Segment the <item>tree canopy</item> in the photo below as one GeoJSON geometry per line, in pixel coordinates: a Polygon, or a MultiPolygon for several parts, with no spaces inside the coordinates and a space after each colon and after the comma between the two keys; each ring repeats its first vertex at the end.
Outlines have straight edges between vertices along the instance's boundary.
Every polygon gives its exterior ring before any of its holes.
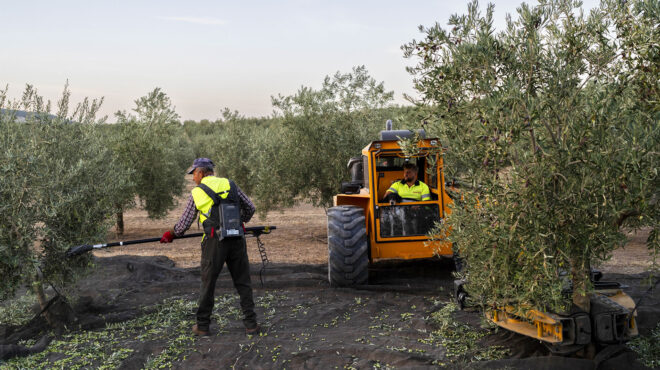
{"type": "Polygon", "coordinates": [[[127,171],[131,171],[130,181],[132,185],[130,189],[118,203],[120,210],[132,207],[137,196],[142,206],[148,213],[150,217],[162,217],[176,206],[176,197],[182,193],[185,183],[184,172],[193,160],[193,150],[179,122],[179,117],[166,94],[161,89],[157,88],[135,101],[134,115],[121,111],[116,113],[117,122],[110,132],[108,140],[113,150],[114,155],[127,171]]]}
{"type": "Polygon", "coordinates": [[[657,253],[660,210],[658,206],[660,155],[659,67],[660,63],[660,10],[657,1],[606,1],[586,15],[577,1],[540,1],[538,6],[520,5],[517,17],[508,16],[506,29],[497,33],[493,27],[493,4],[483,14],[476,1],[471,2],[465,15],[452,15],[446,29],[439,24],[420,28],[425,38],[404,45],[405,55],[418,63],[409,68],[421,97],[417,103],[429,114],[429,130],[443,139],[448,170],[472,183],[474,191],[465,190],[463,205],[455,207],[445,227],[451,228],[450,237],[466,260],[470,291],[485,304],[525,303],[558,311],[570,309],[565,289],[572,287],[573,303],[588,310],[589,266],[605,259],[626,240],[622,227],[651,226],[648,246],[657,253]]]}
{"type": "Polygon", "coordinates": [[[364,66],[360,66],[347,73],[338,72],[324,78],[320,89],[303,86],[294,95],[272,97],[273,105],[277,110],[275,116],[264,118],[247,118],[227,109],[222,112],[222,117],[216,121],[184,122],[185,129],[195,148],[197,156],[210,157],[216,164],[216,174],[233,178],[240,187],[254,198],[258,211],[261,215],[303,201],[326,207],[332,205],[332,197],[338,193],[341,182],[349,179],[347,164],[351,157],[359,156],[362,148],[377,138],[378,132],[384,128],[387,119],[393,119],[398,128],[414,127],[417,117],[417,110],[409,107],[398,107],[391,104],[393,92],[385,90],[383,83],[370,76],[364,66]]]}
{"type": "Polygon", "coordinates": [[[359,156],[362,148],[377,137],[378,132],[393,112],[389,109],[393,96],[393,92],[385,90],[384,84],[371,77],[364,66],[358,66],[348,73],[335,73],[332,77],[326,76],[320,90],[302,86],[293,96],[280,96],[272,98],[273,104],[282,114],[281,147],[275,159],[275,166],[280,169],[264,186],[273,189],[267,197],[283,205],[290,205],[299,200],[307,200],[316,205],[328,206],[332,205],[332,198],[338,191],[341,180],[346,179],[348,172],[346,166],[351,156],[359,156]]]}
{"type": "Polygon", "coordinates": [[[104,239],[109,225],[109,216],[115,211],[115,201],[128,187],[128,174],[113,157],[98,131],[97,111],[103,100],[85,100],[69,115],[69,92],[66,86],[55,115],[50,114],[51,104],[43,99],[32,86],[28,85],[20,101],[12,102],[6,98],[7,89],[0,91],[0,108],[7,108],[0,116],[0,142],[3,149],[0,153],[0,224],[0,270],[3,280],[0,290],[0,299],[9,296],[23,283],[34,282],[38,288],[46,282],[60,286],[74,278],[90,262],[89,255],[63,263],[64,251],[72,246],[104,239]],[[23,122],[16,121],[14,112],[19,109],[33,113],[23,122]]]}

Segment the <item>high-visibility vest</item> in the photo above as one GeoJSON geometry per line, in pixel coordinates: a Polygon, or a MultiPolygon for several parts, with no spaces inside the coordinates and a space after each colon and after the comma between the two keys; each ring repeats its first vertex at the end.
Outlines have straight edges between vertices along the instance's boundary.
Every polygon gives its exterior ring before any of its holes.
{"type": "Polygon", "coordinates": [[[404,199],[410,199],[420,201],[425,201],[431,199],[430,190],[428,186],[424,183],[418,180],[412,186],[408,186],[404,179],[393,183],[388,191],[398,195],[404,199]]]}
{"type": "MultiPolygon", "coordinates": [[[[213,204],[213,200],[199,187],[195,187],[192,191],[193,200],[197,209],[199,212],[199,220],[202,224],[207,218],[206,214],[208,214],[213,204]]],[[[226,199],[229,194],[230,186],[229,179],[212,176],[206,176],[201,181],[201,183],[206,185],[212,190],[219,195],[221,199],[226,199]]]]}

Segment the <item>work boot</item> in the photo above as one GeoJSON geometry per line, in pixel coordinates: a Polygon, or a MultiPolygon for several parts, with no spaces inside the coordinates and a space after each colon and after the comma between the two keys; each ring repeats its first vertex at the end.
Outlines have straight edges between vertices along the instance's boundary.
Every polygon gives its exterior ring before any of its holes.
{"type": "Polygon", "coordinates": [[[209,336],[210,334],[209,330],[208,329],[206,330],[200,329],[196,323],[192,328],[192,331],[195,335],[200,336],[209,336]]]}
{"type": "Polygon", "coordinates": [[[255,335],[260,333],[261,329],[260,325],[257,324],[254,328],[246,328],[246,335],[255,335]]]}

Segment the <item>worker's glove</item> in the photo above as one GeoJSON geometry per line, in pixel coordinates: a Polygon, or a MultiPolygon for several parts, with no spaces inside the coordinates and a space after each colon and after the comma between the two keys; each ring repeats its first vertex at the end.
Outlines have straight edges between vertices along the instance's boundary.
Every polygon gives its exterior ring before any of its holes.
{"type": "Polygon", "coordinates": [[[160,243],[170,243],[173,241],[174,237],[174,235],[172,231],[171,230],[167,230],[163,235],[160,241],[160,243]]]}

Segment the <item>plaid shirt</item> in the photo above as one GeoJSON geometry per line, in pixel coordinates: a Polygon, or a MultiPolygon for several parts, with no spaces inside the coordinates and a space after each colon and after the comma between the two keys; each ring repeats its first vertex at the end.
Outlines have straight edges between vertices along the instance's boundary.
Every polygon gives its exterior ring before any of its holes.
{"type": "MultiPolygon", "coordinates": [[[[174,234],[178,237],[182,236],[185,232],[190,227],[197,216],[198,212],[191,193],[184,211],[178,222],[174,225],[174,234]]],[[[243,191],[236,184],[236,189],[239,196],[239,200],[241,217],[241,221],[244,223],[248,222],[252,217],[255,211],[255,206],[243,191]]]]}

